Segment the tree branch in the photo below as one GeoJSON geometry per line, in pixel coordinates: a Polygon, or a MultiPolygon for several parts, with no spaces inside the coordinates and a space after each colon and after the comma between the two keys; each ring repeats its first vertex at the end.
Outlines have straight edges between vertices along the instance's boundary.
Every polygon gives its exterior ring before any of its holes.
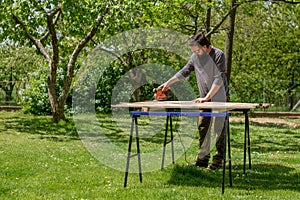
{"type": "MultiPolygon", "coordinates": [[[[100,50],[108,53],[117,58],[123,65],[127,65],[126,61],[123,60],[118,54],[114,52],[109,50],[102,47],[98,47],[100,50]]],[[[94,44],[98,46],[99,44],[95,41],[92,39],[91,40],[94,44]]]]}
{"type": "MultiPolygon", "coordinates": [[[[36,8],[40,11],[45,13],[47,16],[48,19],[48,16],[52,18],[53,18],[54,15],[56,15],[56,17],[53,24],[56,25],[57,22],[60,16],[61,12],[61,4],[59,4],[59,6],[53,9],[48,11],[46,10],[44,9],[46,8],[41,7],[40,2],[36,2],[35,0],[31,0],[31,1],[36,8]]],[[[40,38],[40,42],[42,43],[47,39],[50,34],[49,29],[45,34],[45,35],[40,38]]]]}
{"type": "Polygon", "coordinates": [[[247,1],[239,3],[236,3],[231,9],[222,19],[213,29],[206,34],[207,38],[208,37],[212,34],[223,24],[226,19],[233,11],[234,10],[238,7],[243,4],[257,2],[262,1],[267,2],[265,1],[276,2],[281,2],[291,4],[300,4],[300,1],[286,0],[247,0],[247,1]]]}
{"type": "Polygon", "coordinates": [[[280,2],[290,4],[300,4],[300,1],[288,0],[247,0],[244,2],[239,3],[239,5],[248,3],[259,2],[267,2],[276,3],[280,2]]]}
{"type": "Polygon", "coordinates": [[[237,7],[241,5],[242,4],[235,4],[230,10],[222,19],[217,25],[212,28],[213,29],[209,31],[206,35],[206,37],[208,37],[212,34],[223,24],[226,19],[237,7]]]}
{"type": "Polygon", "coordinates": [[[59,53],[58,40],[56,32],[55,24],[53,22],[53,18],[54,14],[60,11],[60,7],[59,6],[56,10],[51,13],[53,14],[47,15],[47,25],[49,29],[49,33],[51,37],[51,42],[53,50],[52,65],[52,70],[54,71],[53,75],[55,80],[55,78],[56,72],[59,61],[59,53]]]}
{"type": "Polygon", "coordinates": [[[294,85],[288,88],[288,91],[290,91],[300,86],[300,82],[299,84],[294,85]]]}
{"type": "Polygon", "coordinates": [[[74,64],[77,57],[80,52],[84,47],[92,38],[96,33],[96,32],[102,21],[105,14],[108,13],[109,7],[109,5],[108,5],[105,10],[103,14],[98,16],[98,18],[96,20],[95,26],[93,26],[86,36],[83,39],[75,48],[73,52],[69,61],[70,64],[74,64]]]}
{"type": "Polygon", "coordinates": [[[61,5],[59,5],[59,6],[49,11],[46,11],[46,13],[50,14],[48,15],[52,17],[56,14],[60,12],[61,12],[61,5]]]}
{"type": "Polygon", "coordinates": [[[189,15],[193,18],[197,18],[198,17],[196,14],[196,16],[192,14],[194,13],[190,10],[189,3],[183,3],[181,6],[182,9],[186,10],[189,15]]]}
{"type": "Polygon", "coordinates": [[[62,103],[64,103],[67,97],[71,84],[74,73],[74,68],[76,60],[79,54],[84,47],[93,37],[96,34],[97,30],[101,24],[102,21],[105,15],[108,13],[110,5],[107,5],[102,15],[99,14],[96,20],[95,24],[87,34],[82,40],[75,48],[71,56],[70,57],[67,68],[67,72],[66,81],[64,85],[60,101],[62,103]]]}
{"type": "Polygon", "coordinates": [[[45,35],[40,38],[40,42],[43,43],[45,40],[46,42],[46,40],[48,37],[50,33],[49,32],[48,30],[45,34],[45,35]]]}
{"type": "Polygon", "coordinates": [[[12,14],[12,16],[14,20],[17,23],[15,24],[19,24],[22,29],[25,33],[26,37],[32,42],[34,43],[37,48],[47,60],[49,63],[51,60],[51,59],[48,53],[40,41],[33,37],[29,32],[26,26],[16,15],[12,14]]]}
{"type": "Polygon", "coordinates": [[[107,50],[107,49],[100,47],[100,50],[104,51],[116,57],[117,57],[118,60],[125,65],[127,64],[120,56],[112,51],[107,50]]]}
{"type": "Polygon", "coordinates": [[[285,0],[270,0],[270,2],[281,2],[289,4],[300,4],[300,1],[296,1],[290,0],[291,1],[285,0]]]}
{"type": "Polygon", "coordinates": [[[194,26],[196,25],[182,24],[176,23],[172,25],[177,25],[181,27],[183,29],[185,29],[189,31],[193,31],[198,28],[194,26]]]}
{"type": "MultiPolygon", "coordinates": [[[[48,37],[50,33],[51,32],[47,31],[44,36],[43,35],[40,39],[41,43],[43,43],[48,37]]],[[[61,10],[60,13],[59,11],[55,18],[53,24],[56,25],[61,14],[61,10]]]]}

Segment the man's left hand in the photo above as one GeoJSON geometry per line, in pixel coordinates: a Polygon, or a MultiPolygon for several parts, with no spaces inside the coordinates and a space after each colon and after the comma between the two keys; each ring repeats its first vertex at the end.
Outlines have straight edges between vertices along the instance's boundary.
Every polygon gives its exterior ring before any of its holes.
{"type": "Polygon", "coordinates": [[[198,98],[194,100],[193,101],[193,102],[198,103],[203,103],[208,101],[208,99],[206,98],[198,98]]]}

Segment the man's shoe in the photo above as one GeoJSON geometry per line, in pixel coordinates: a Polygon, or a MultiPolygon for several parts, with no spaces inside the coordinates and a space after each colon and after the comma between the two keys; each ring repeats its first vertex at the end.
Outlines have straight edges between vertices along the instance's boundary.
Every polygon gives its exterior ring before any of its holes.
{"type": "Polygon", "coordinates": [[[213,164],[207,167],[208,170],[217,170],[223,167],[221,165],[217,165],[213,164]]]}
{"type": "Polygon", "coordinates": [[[208,167],[208,163],[196,162],[198,161],[190,163],[189,162],[188,166],[200,167],[207,168],[208,167]]]}

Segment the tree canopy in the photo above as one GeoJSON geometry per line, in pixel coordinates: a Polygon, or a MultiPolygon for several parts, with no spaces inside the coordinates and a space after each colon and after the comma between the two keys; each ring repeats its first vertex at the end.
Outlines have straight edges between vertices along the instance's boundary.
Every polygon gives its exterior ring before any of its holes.
{"type": "MultiPolygon", "coordinates": [[[[199,32],[203,32],[207,34],[215,46],[227,51],[228,43],[227,38],[225,47],[225,35],[229,36],[229,52],[233,51],[232,64],[228,68],[232,93],[232,99],[236,101],[262,101],[264,95],[268,95],[267,101],[287,95],[295,94],[299,81],[299,21],[299,2],[291,0],[237,0],[215,1],[209,0],[197,1],[187,0],[164,1],[128,0],[122,1],[116,0],[94,1],[89,0],[72,2],[64,0],[41,1],[11,0],[6,1],[2,0],[0,7],[0,17],[4,20],[0,21],[0,40],[4,49],[8,42],[17,43],[19,47],[34,46],[36,50],[35,54],[42,55],[47,64],[48,72],[44,81],[47,86],[47,91],[52,110],[54,122],[64,118],[65,105],[68,100],[76,72],[89,52],[103,41],[113,35],[137,28],[148,27],[159,27],[178,31],[191,36],[199,32]],[[266,85],[268,81],[272,83],[279,83],[266,85]],[[227,23],[228,18],[233,21],[227,23]],[[280,80],[289,80],[286,82],[280,80]]],[[[100,94],[110,93],[114,83],[125,72],[143,62],[149,63],[154,61],[167,63],[177,69],[183,66],[184,62],[175,56],[162,51],[141,51],[119,56],[119,60],[112,64],[113,69],[104,78],[103,83],[111,85],[112,87],[99,87],[100,94]]],[[[109,97],[99,101],[109,107],[109,97]]],[[[138,95],[150,96],[152,94],[141,91],[138,95]]],[[[195,80],[191,77],[192,86],[195,80]]],[[[228,61],[232,60],[228,56],[228,61]]]]}

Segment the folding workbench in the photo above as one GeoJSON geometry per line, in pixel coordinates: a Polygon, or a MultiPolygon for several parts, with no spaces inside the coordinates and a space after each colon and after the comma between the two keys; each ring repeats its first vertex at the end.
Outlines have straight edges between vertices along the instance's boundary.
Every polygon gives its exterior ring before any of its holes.
{"type": "Polygon", "coordinates": [[[229,117],[233,112],[240,112],[244,114],[245,118],[244,143],[244,166],[243,171],[245,174],[246,166],[246,155],[248,149],[249,168],[251,168],[250,142],[249,123],[249,117],[248,112],[252,109],[260,107],[260,104],[250,103],[219,102],[214,102],[196,103],[192,101],[144,101],[146,102],[122,103],[111,106],[114,108],[129,108],[129,113],[132,118],[129,142],[124,183],[124,187],[127,187],[127,182],[130,160],[133,157],[138,156],[138,162],[140,181],[142,183],[142,174],[138,126],[138,118],[141,116],[166,116],[166,125],[164,139],[162,161],[161,168],[163,169],[164,165],[165,149],[166,149],[168,132],[170,127],[170,138],[172,157],[172,162],[174,163],[173,131],[172,128],[172,117],[201,117],[199,116],[208,117],[225,117],[225,124],[224,122],[226,132],[224,138],[224,148],[225,150],[223,160],[222,187],[222,194],[224,193],[225,187],[225,176],[227,157],[226,155],[228,151],[229,176],[230,188],[232,185],[231,152],[230,147],[230,140],[229,117]],[[132,155],[131,150],[133,137],[136,137],[137,153],[132,155]],[[154,110],[160,110],[158,111],[152,111],[154,110]]]}

